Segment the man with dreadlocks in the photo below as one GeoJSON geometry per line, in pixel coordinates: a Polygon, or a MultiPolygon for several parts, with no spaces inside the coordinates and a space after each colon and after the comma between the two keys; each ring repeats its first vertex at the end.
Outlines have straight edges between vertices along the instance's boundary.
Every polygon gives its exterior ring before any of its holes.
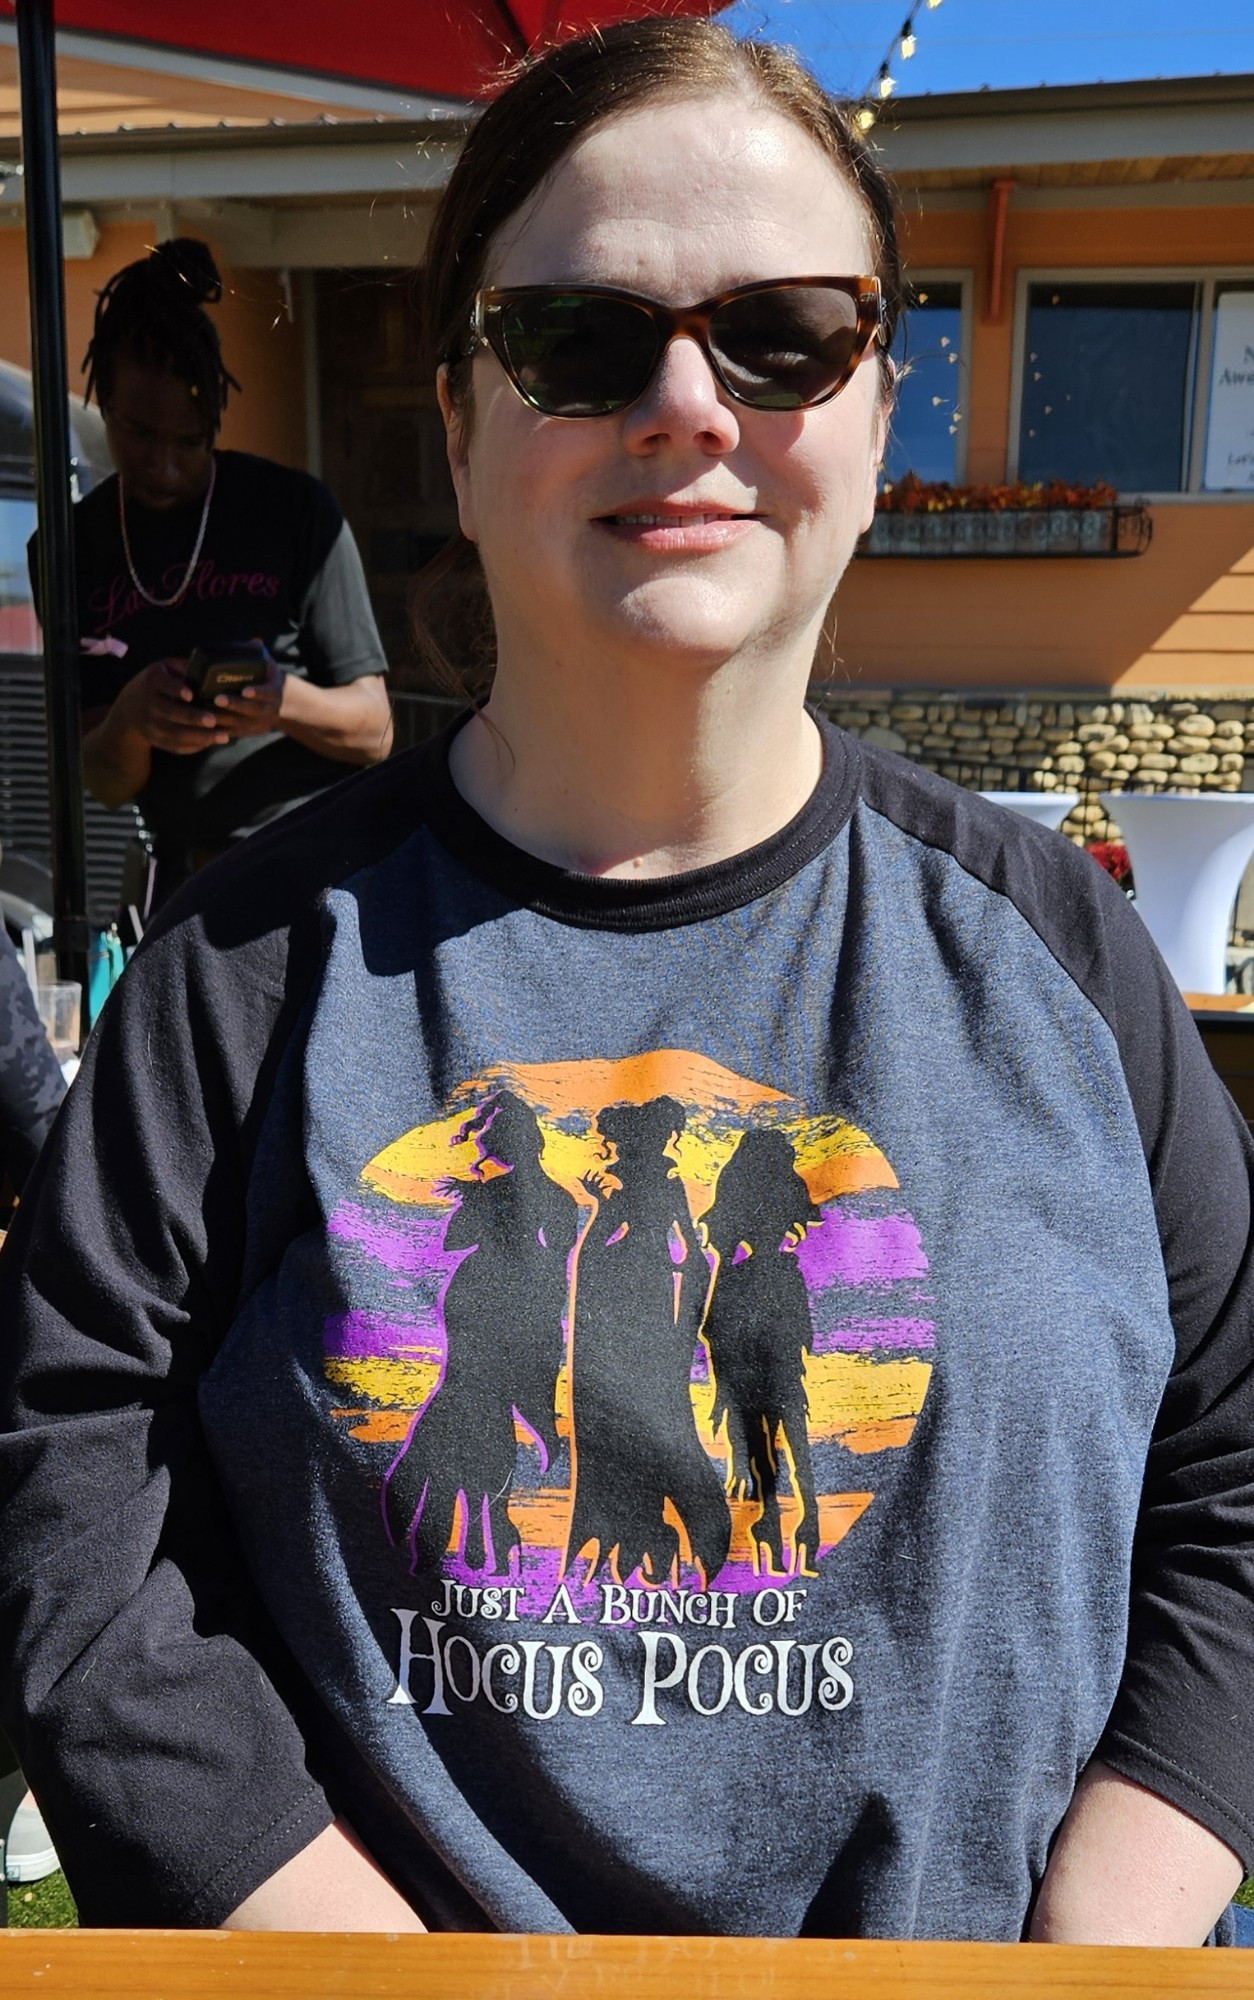
{"type": "Polygon", "coordinates": [[[260,825],[343,776],[346,768],[386,757],[392,739],[385,664],[356,545],[335,501],[309,474],[215,445],[229,389],[240,387],[223,363],[217,330],[203,307],[221,299],[221,279],[205,244],[179,237],[116,273],[99,297],[85,368],[104,417],[116,472],[75,508],[78,604],[83,658],[84,766],[87,787],[107,806],[137,801],[154,838],[158,864],[155,900],[162,900],[193,870],[260,825]],[[260,639],[268,652],[265,681],[198,707],[185,678],[191,652],[260,639]]]}

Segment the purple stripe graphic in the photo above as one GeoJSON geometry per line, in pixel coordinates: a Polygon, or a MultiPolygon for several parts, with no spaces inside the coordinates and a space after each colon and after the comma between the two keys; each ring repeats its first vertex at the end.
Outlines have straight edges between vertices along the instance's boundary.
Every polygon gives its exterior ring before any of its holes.
{"type": "Polygon", "coordinates": [[[329,1357],[345,1360],[402,1359],[429,1360],[444,1363],[446,1344],[442,1326],[432,1318],[420,1323],[396,1323],[377,1313],[361,1309],[353,1309],[345,1313],[328,1318],[324,1327],[324,1350],[329,1357]]]}
{"type": "MultiPolygon", "coordinates": [[[[834,1352],[865,1352],[873,1350],[892,1350],[904,1352],[931,1350],[935,1345],[935,1324],[925,1319],[902,1317],[864,1317],[835,1324],[830,1329],[817,1331],[813,1348],[815,1354],[834,1352]]],[[[830,1302],[833,1295],[828,1293],[825,1298],[830,1302]]],[[[816,1312],[821,1302],[814,1301],[816,1312]]]]}
{"type": "Polygon", "coordinates": [[[905,1278],[922,1276],[929,1268],[917,1226],[909,1215],[891,1215],[873,1218],[834,1214],[829,1207],[821,1224],[809,1229],[795,1253],[811,1297],[837,1285],[890,1285],[905,1278]]]}
{"type": "Polygon", "coordinates": [[[442,1245],[451,1210],[434,1215],[412,1214],[397,1222],[385,1221],[347,1201],[340,1203],[326,1224],[330,1237],[355,1246],[388,1271],[398,1275],[418,1276],[450,1269],[442,1245]]]}

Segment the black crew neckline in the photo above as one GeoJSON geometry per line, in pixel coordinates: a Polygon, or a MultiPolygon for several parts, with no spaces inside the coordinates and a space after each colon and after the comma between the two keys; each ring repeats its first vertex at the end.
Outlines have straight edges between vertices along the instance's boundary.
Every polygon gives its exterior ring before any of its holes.
{"type": "Polygon", "coordinates": [[[823,743],[823,766],[816,788],[794,818],[767,839],[738,854],[695,870],[637,881],[597,876],[569,870],[530,854],[493,829],[458,792],[449,769],[449,745],[471,715],[460,715],[433,743],[427,824],[444,847],[473,874],[510,900],[546,917],[581,928],[624,931],[651,931],[684,926],[723,916],[763,897],[788,882],[824,850],[848,822],[859,788],[857,742],[815,713],[823,743]]]}

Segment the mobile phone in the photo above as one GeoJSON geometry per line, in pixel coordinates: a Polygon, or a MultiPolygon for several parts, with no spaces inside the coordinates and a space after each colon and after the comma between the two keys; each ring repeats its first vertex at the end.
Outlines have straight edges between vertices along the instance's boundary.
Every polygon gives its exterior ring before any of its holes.
{"type": "Polygon", "coordinates": [[[268,667],[266,649],[260,641],[226,641],[207,648],[195,647],[187,662],[186,681],[198,705],[207,706],[220,694],[234,695],[246,687],[258,684],[265,680],[268,667]]]}

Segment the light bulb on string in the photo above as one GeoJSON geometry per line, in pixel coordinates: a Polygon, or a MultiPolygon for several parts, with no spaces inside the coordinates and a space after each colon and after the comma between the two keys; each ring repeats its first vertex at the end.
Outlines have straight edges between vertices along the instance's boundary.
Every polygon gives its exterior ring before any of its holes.
{"type": "Polygon", "coordinates": [[[862,105],[855,114],[854,121],[859,130],[865,133],[871,129],[876,122],[877,112],[872,105],[862,105]]]}
{"type": "MultiPolygon", "coordinates": [[[[885,55],[877,71],[863,93],[864,103],[877,102],[882,105],[896,90],[897,84],[890,67],[898,56],[903,60],[910,60],[917,53],[918,41],[914,24],[925,0],[911,0],[907,12],[897,35],[885,55]]],[[[941,4],[941,0],[926,0],[929,9],[941,4]]]]}

